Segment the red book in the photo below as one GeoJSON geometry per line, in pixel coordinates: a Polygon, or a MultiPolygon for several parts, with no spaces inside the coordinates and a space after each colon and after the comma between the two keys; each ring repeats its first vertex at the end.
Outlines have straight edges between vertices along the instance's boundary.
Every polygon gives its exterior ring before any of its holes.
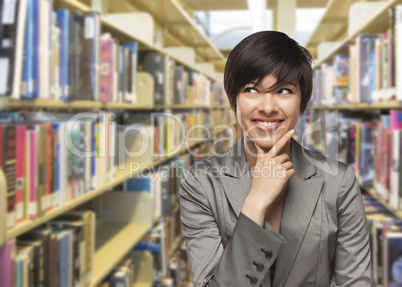
{"type": "Polygon", "coordinates": [[[101,51],[100,60],[101,64],[100,73],[101,78],[100,83],[101,83],[100,94],[100,101],[105,102],[113,102],[114,73],[114,68],[113,70],[114,64],[114,40],[109,38],[110,39],[101,39],[101,51]]]}
{"type": "Polygon", "coordinates": [[[392,133],[390,129],[386,129],[385,131],[384,144],[384,166],[385,170],[383,177],[383,182],[384,192],[383,194],[384,200],[388,201],[389,197],[390,186],[389,182],[391,169],[392,161],[392,133]]]}
{"type": "Polygon", "coordinates": [[[15,225],[15,212],[16,190],[16,123],[4,123],[2,129],[2,167],[4,174],[6,178],[7,190],[7,229],[15,225]]]}
{"type": "Polygon", "coordinates": [[[17,128],[17,134],[16,167],[16,221],[17,223],[21,222],[24,218],[24,209],[25,211],[24,203],[25,181],[25,170],[24,172],[25,164],[26,140],[26,126],[20,124],[17,128]]]}

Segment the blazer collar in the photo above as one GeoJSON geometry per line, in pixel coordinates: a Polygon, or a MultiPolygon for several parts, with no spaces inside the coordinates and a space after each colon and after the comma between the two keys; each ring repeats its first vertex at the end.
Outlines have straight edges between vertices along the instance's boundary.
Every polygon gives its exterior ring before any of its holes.
{"type": "MultiPolygon", "coordinates": [[[[301,245],[317,203],[321,191],[323,180],[321,174],[317,174],[317,169],[321,168],[321,162],[313,159],[311,156],[311,152],[305,149],[292,138],[291,141],[291,155],[290,159],[297,175],[292,177],[288,181],[286,198],[280,228],[280,233],[287,242],[285,248],[282,249],[276,260],[276,268],[274,280],[274,286],[283,286],[291,270],[299,249],[301,245]]],[[[224,172],[227,176],[220,177],[225,194],[237,217],[239,216],[245,201],[251,189],[252,179],[244,150],[243,136],[228,152],[223,161],[226,171],[224,172]]],[[[267,229],[267,222],[264,222],[264,228],[267,229]]]]}

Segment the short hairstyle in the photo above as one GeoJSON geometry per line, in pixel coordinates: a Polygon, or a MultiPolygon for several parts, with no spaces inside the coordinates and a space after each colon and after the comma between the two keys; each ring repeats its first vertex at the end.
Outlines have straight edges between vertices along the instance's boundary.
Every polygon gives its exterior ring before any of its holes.
{"type": "Polygon", "coordinates": [[[311,97],[312,91],[312,57],[308,50],[301,46],[294,40],[289,37],[284,33],[276,31],[262,31],[253,34],[247,37],[234,47],[228,57],[224,73],[224,87],[231,107],[236,111],[236,99],[242,88],[251,82],[256,81],[256,87],[264,77],[271,74],[277,78],[277,81],[271,90],[274,90],[281,86],[293,81],[298,80],[301,93],[300,114],[303,114],[311,97]]]}

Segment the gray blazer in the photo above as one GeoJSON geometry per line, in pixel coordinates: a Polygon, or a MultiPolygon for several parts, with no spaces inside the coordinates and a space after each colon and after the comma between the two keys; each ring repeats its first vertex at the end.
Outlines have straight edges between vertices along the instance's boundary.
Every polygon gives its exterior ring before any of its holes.
{"type": "Polygon", "coordinates": [[[250,190],[252,181],[249,167],[245,155],[242,137],[222,156],[215,155],[197,163],[184,170],[180,186],[180,201],[183,232],[186,243],[194,285],[198,287],[287,286],[346,286],[361,287],[374,286],[372,281],[370,248],[368,231],[362,197],[352,166],[315,154],[304,148],[291,138],[291,160],[296,174],[288,180],[287,193],[279,233],[265,221],[263,228],[241,212],[243,204],[250,190]]]}

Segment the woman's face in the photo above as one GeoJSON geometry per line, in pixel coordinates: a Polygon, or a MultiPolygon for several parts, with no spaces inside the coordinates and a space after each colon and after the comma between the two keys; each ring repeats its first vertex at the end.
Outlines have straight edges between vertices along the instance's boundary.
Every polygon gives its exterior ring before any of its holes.
{"type": "Polygon", "coordinates": [[[263,148],[271,148],[276,141],[280,138],[288,131],[294,128],[299,118],[300,114],[301,93],[298,81],[294,83],[289,83],[270,92],[272,86],[276,83],[276,77],[267,74],[262,80],[258,86],[254,87],[254,83],[247,84],[240,92],[237,98],[237,119],[243,130],[246,136],[253,140],[256,144],[263,148]]]}

